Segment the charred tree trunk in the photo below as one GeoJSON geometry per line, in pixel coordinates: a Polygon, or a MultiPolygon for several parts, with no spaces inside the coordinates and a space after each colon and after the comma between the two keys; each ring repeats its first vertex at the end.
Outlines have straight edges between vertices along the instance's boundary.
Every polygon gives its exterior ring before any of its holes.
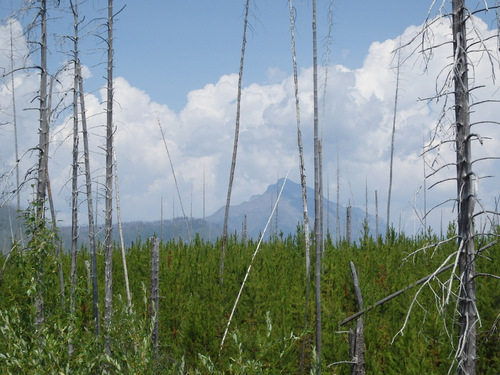
{"type": "Polygon", "coordinates": [[[476,374],[476,324],[477,320],[475,276],[475,250],[473,238],[474,229],[473,216],[473,207],[475,196],[472,185],[474,177],[472,170],[469,99],[466,21],[469,16],[465,7],[464,0],[453,0],[453,30],[455,118],[456,138],[457,191],[458,207],[459,269],[460,288],[459,293],[459,319],[458,374],[476,374]]]}

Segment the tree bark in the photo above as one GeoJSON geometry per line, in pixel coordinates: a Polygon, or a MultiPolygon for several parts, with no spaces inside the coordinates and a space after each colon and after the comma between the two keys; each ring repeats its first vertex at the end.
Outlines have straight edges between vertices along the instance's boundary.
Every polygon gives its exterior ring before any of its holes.
{"type": "MultiPolygon", "coordinates": [[[[49,150],[49,131],[48,108],[47,81],[47,37],[46,14],[47,11],[46,0],[41,0],[39,14],[41,21],[40,56],[41,60],[40,67],[40,93],[39,97],[40,107],[39,134],[39,158],[38,165],[37,198],[36,212],[38,219],[43,219],[45,216],[44,210],[45,206],[47,183],[48,152],[49,150]]],[[[43,284],[43,274],[37,275],[38,290],[35,302],[36,312],[36,317],[35,324],[39,326],[44,323],[44,307],[43,284]]]]}
{"type": "Polygon", "coordinates": [[[457,186],[458,213],[459,263],[459,316],[458,373],[471,375],[476,373],[476,324],[477,320],[475,274],[475,251],[473,237],[474,230],[473,213],[473,207],[475,196],[472,186],[474,175],[472,171],[471,154],[468,72],[466,21],[469,16],[465,7],[464,0],[453,0],[453,15],[452,20],[454,63],[454,79],[456,146],[457,186]]]}

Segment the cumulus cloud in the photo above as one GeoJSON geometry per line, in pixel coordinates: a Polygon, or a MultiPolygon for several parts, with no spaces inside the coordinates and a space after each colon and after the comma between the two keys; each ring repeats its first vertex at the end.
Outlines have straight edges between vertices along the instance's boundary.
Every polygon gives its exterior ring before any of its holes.
{"type": "MultiPolygon", "coordinates": [[[[123,221],[159,219],[161,199],[166,212],[181,214],[170,163],[159,126],[163,130],[186,212],[201,218],[204,192],[207,215],[225,204],[233,144],[238,76],[227,74],[197,90],[189,92],[187,105],[178,113],[170,110],[167,103],[155,103],[145,91],[131,85],[124,76],[115,79],[115,145],[117,154],[123,221]]],[[[354,70],[338,65],[329,67],[326,98],[320,97],[320,124],[324,137],[323,151],[325,174],[329,181],[330,199],[335,201],[337,163],[340,167],[340,203],[364,206],[366,183],[369,191],[369,211],[375,213],[374,190],[378,191],[379,216],[384,217],[387,198],[391,136],[396,78],[394,50],[411,39],[422,29],[413,25],[392,40],[373,42],[361,68],[354,70]]],[[[452,100],[427,101],[419,99],[435,96],[437,87],[446,87],[447,83],[443,69],[450,61],[451,45],[436,49],[430,62],[422,57],[415,45],[411,45],[401,52],[405,62],[400,68],[400,90],[396,125],[392,217],[397,229],[400,216],[403,228],[408,232],[420,227],[414,211],[422,215],[424,162],[421,155],[424,145],[430,141],[436,129],[443,129],[436,139],[453,136],[450,123],[437,124],[444,105],[448,109],[452,108],[452,100]]],[[[241,128],[232,203],[237,204],[262,191],[291,168],[290,178],[299,181],[293,76],[285,76],[276,68],[269,68],[272,83],[247,85],[242,91],[241,128]]],[[[71,129],[71,116],[67,113],[54,127],[50,171],[60,217],[64,220],[69,218],[71,129]]],[[[105,90],[87,95],[86,100],[92,139],[92,165],[95,180],[104,182],[104,108],[105,90]]],[[[301,120],[308,184],[313,185],[313,151],[312,68],[302,68],[299,77],[301,120]]],[[[473,57],[476,64],[474,83],[487,85],[473,94],[476,101],[494,98],[499,95],[491,83],[491,68],[488,58],[473,57]]],[[[453,163],[453,144],[443,144],[426,156],[426,174],[446,163],[453,163]]],[[[500,133],[490,125],[476,125],[479,129],[492,139],[477,147],[477,156],[493,156],[499,148],[500,133]]],[[[427,209],[455,195],[456,188],[452,182],[438,185],[427,193],[427,209]]],[[[36,145],[36,112],[31,118],[22,120],[20,130],[27,136],[22,140],[23,150],[36,145]]],[[[476,122],[499,117],[498,105],[488,104],[471,115],[476,122]]],[[[433,25],[433,37],[436,45],[449,40],[449,24],[444,21],[433,25]]],[[[12,163],[12,140],[4,131],[0,140],[5,169],[12,163]]],[[[36,91],[36,75],[18,76],[20,94],[36,91]]],[[[497,182],[480,182],[484,201],[490,202],[499,194],[497,182]]],[[[477,18],[475,24],[485,41],[493,32],[477,18]]],[[[486,161],[477,169],[486,175],[499,166],[494,161],[486,161]]],[[[427,187],[455,172],[451,167],[429,180],[427,187]]],[[[3,109],[9,107],[4,81],[0,91],[3,109]]],[[[439,226],[440,214],[432,223],[439,226]]],[[[325,76],[324,67],[320,72],[320,78],[325,76]]]]}

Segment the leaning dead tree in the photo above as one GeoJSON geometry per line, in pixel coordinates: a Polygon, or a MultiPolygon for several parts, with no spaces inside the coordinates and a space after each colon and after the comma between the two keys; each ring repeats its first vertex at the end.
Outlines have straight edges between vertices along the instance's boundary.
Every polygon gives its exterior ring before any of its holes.
{"type": "Polygon", "coordinates": [[[81,64],[78,59],[75,63],[77,67],[78,86],[80,107],[83,145],[84,171],[87,202],[87,214],[89,230],[89,242],[91,262],[92,280],[93,310],[93,314],[95,326],[95,332],[97,336],[100,334],[100,322],[99,315],[97,273],[96,250],[96,238],[94,229],[95,225],[93,205],[92,186],[91,172],[90,163],[89,140],[85,101],[85,94],[83,86],[83,78],[81,70],[81,64]]]}
{"type": "Polygon", "coordinates": [[[224,262],[227,243],[227,232],[229,212],[232,188],[235,170],[237,153],[239,134],[240,117],[241,99],[242,93],[241,93],[244,62],[246,42],[246,34],[248,22],[249,8],[249,0],[246,0],[243,33],[241,53],[239,74],[238,83],[238,88],[236,108],[235,132],[232,159],[229,177],[228,189],[225,210],[222,239],[222,251],[220,265],[220,281],[222,285],[223,280],[224,262]]]}

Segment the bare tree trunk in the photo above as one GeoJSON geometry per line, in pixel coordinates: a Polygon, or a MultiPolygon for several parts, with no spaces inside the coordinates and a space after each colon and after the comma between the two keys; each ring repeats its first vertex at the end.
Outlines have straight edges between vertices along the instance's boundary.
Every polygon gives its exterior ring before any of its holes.
{"type": "Polygon", "coordinates": [[[238,83],[237,105],[236,116],[235,133],[233,151],[229,180],[226,204],[222,238],[222,252],[220,266],[220,282],[223,283],[224,260],[225,256],[227,241],[227,231],[229,212],[232,187],[236,162],[239,133],[240,118],[241,98],[242,77],[243,75],[244,60],[246,43],[246,34],[248,22],[249,6],[249,0],[246,0],[245,11],[243,36],[241,52],[239,76],[238,83]]]}
{"type": "MultiPolygon", "coordinates": [[[[73,39],[74,47],[73,57],[74,69],[73,107],[73,154],[72,177],[72,234],[71,257],[71,277],[70,300],[71,330],[74,328],[74,316],[76,308],[75,298],[76,284],[76,276],[78,241],[78,154],[79,150],[78,101],[78,90],[79,84],[78,73],[78,37],[79,39],[78,30],[79,21],[78,16],[78,0],[73,4],[72,0],[70,3],[74,17],[74,35],[73,39]]],[[[73,355],[73,346],[71,342],[69,344],[69,354],[73,355]]]]}
{"type": "Polygon", "coordinates": [[[457,176],[458,222],[459,254],[459,278],[460,282],[459,299],[459,324],[460,328],[458,350],[458,373],[472,375],[476,373],[476,325],[477,319],[475,275],[475,251],[473,237],[474,230],[473,215],[473,207],[475,196],[472,186],[474,176],[472,171],[470,125],[468,73],[466,21],[470,17],[465,7],[464,0],[453,0],[453,32],[455,104],[457,176]]]}
{"type": "Polygon", "coordinates": [[[322,340],[321,319],[321,262],[322,246],[323,242],[322,233],[323,226],[322,209],[321,164],[321,141],[319,140],[318,121],[318,94],[317,71],[317,43],[316,10],[316,0],[313,0],[313,13],[312,18],[313,40],[313,90],[314,112],[314,165],[315,205],[315,237],[316,261],[315,278],[316,282],[315,286],[316,290],[316,330],[317,374],[321,374],[321,344],[322,340]]]}
{"type": "MultiPolygon", "coordinates": [[[[427,183],[426,185],[427,180],[426,175],[426,165],[425,152],[422,152],[423,168],[423,215],[424,235],[427,231],[427,193],[426,195],[427,189],[427,183]]],[[[425,139],[423,143],[425,146],[425,139]]]]}
{"type": "MultiPolygon", "coordinates": [[[[59,238],[57,241],[57,249],[58,269],[59,281],[60,293],[61,307],[64,312],[65,309],[65,290],[63,270],[62,263],[62,257],[63,247],[62,240],[59,238]]],[[[53,202],[51,190],[50,179],[48,172],[47,173],[47,182],[46,187],[47,195],[49,203],[50,210],[52,223],[52,228],[57,231],[57,223],[54,205],[53,202]]]]}
{"type": "Polygon", "coordinates": [[[152,237],[151,240],[151,296],[150,313],[152,321],[153,326],[152,335],[152,341],[154,349],[155,355],[158,358],[159,340],[158,322],[159,304],[159,245],[157,237],[152,237]]]}
{"type": "Polygon", "coordinates": [[[346,240],[349,245],[351,242],[351,208],[350,201],[347,208],[346,223],[346,240]]]}
{"type": "Polygon", "coordinates": [[[336,173],[337,181],[337,186],[336,193],[337,191],[336,214],[336,239],[338,243],[341,240],[340,221],[340,202],[339,204],[340,198],[340,176],[339,161],[338,146],[338,142],[337,145],[337,169],[336,173]]]}
{"type": "Polygon", "coordinates": [[[96,258],[96,254],[95,227],[93,206],[92,185],[91,176],[88,137],[88,132],[86,119],[85,98],[83,87],[83,78],[81,74],[81,69],[80,62],[77,63],[78,68],[79,88],[82,126],[83,150],[84,154],[85,174],[87,204],[88,214],[89,236],[89,241],[91,261],[92,279],[93,309],[93,315],[95,323],[95,329],[96,335],[100,335],[100,325],[98,301],[97,269],[96,258]]]}
{"type": "MultiPolygon", "coordinates": [[[[365,360],[364,337],[364,330],[362,317],[357,320],[355,331],[349,330],[350,351],[352,364],[351,369],[351,375],[365,375],[365,360]]],[[[363,310],[363,301],[357,273],[353,262],[350,262],[351,275],[352,277],[356,296],[358,303],[359,312],[363,310]]]]}
{"type": "MultiPolygon", "coordinates": [[[[20,190],[19,163],[18,139],[17,126],[16,96],[15,93],[15,82],[14,49],[13,34],[12,27],[13,19],[10,19],[9,23],[10,37],[10,56],[11,70],[12,104],[13,116],[14,138],[15,145],[16,175],[16,204],[17,212],[21,211],[20,198],[20,190]]],[[[14,238],[13,236],[13,241],[17,238],[22,240],[21,222],[17,214],[16,217],[16,230],[14,238]]]]}
{"type": "Polygon", "coordinates": [[[175,172],[171,156],[168,147],[164,131],[163,130],[159,117],[158,116],[157,121],[158,125],[160,129],[162,136],[162,137],[169,161],[177,192],[178,197],[182,212],[185,225],[189,240],[190,244],[192,241],[192,239],[190,227],[184,208],[175,172]]]}
{"type": "Polygon", "coordinates": [[[378,193],[376,189],[375,191],[375,203],[376,227],[376,237],[375,235],[376,240],[378,240],[379,234],[379,224],[378,207],[378,193]]]}
{"type": "Polygon", "coordinates": [[[126,259],[126,253],[123,234],[121,216],[120,206],[119,191],[118,177],[117,168],[117,163],[116,152],[113,153],[114,158],[115,170],[115,184],[116,202],[117,216],[119,233],[120,239],[122,260],[124,272],[125,285],[126,289],[127,301],[128,313],[132,315],[132,302],[130,289],[129,282],[128,271],[126,259]]]}
{"type": "MultiPolygon", "coordinates": [[[[49,140],[48,102],[47,87],[47,37],[46,14],[47,11],[46,0],[41,0],[39,14],[41,21],[41,28],[40,49],[41,53],[40,74],[40,96],[39,94],[40,108],[39,141],[39,158],[38,171],[37,194],[37,204],[36,209],[38,218],[43,219],[45,215],[44,212],[47,184],[47,170],[48,162],[49,140]]],[[[44,311],[43,282],[43,274],[37,275],[38,290],[35,302],[36,312],[36,318],[35,323],[38,327],[45,322],[44,311]]]]}
{"type": "MultiPolygon", "coordinates": [[[[305,244],[306,268],[306,295],[304,321],[304,328],[306,329],[308,325],[310,287],[311,275],[310,277],[311,262],[310,247],[309,224],[309,219],[307,205],[307,189],[304,158],[303,153],[303,146],[300,122],[300,106],[298,80],[298,72],[296,60],[294,24],[294,10],[292,0],[289,0],[290,12],[291,43],[292,51],[292,57],[294,76],[294,86],[296,111],[297,131],[297,135],[299,154],[299,167],[301,180],[303,215],[304,237],[305,244]]],[[[305,347],[308,340],[304,339],[302,346],[300,364],[300,373],[303,373],[304,367],[305,347]]]]}
{"type": "Polygon", "coordinates": [[[389,186],[388,190],[387,211],[386,236],[388,236],[390,227],[390,208],[392,188],[393,176],[393,167],[394,147],[394,143],[395,131],[397,115],[397,109],[399,89],[400,64],[400,56],[401,54],[399,49],[398,52],[398,57],[396,79],[396,89],[394,103],[392,128],[391,141],[390,168],[389,173],[389,186]]]}
{"type": "MultiPolygon", "coordinates": [[[[108,47],[107,76],[107,111],[106,134],[106,180],[105,187],[106,191],[105,202],[105,293],[104,305],[105,304],[104,318],[107,334],[111,326],[112,308],[112,255],[113,251],[112,228],[112,200],[113,178],[113,83],[113,0],[108,0],[108,17],[107,21],[108,33],[107,39],[108,47]]],[[[106,341],[106,348],[109,355],[110,352],[110,344],[109,337],[106,341]]]]}

